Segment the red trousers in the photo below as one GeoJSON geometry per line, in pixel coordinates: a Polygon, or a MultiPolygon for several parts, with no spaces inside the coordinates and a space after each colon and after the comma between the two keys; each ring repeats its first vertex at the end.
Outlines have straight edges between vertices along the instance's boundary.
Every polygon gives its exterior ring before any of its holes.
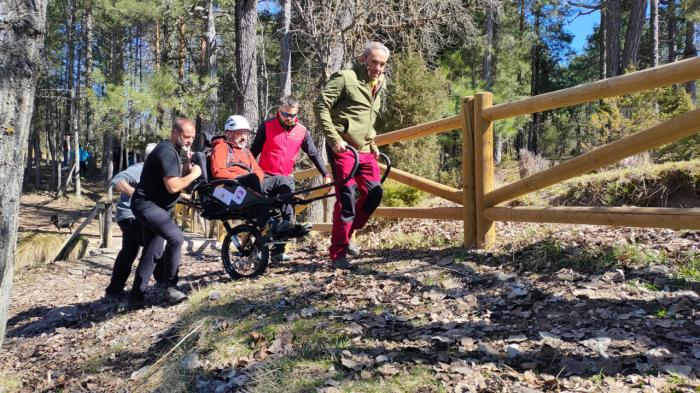
{"type": "MultiPolygon", "coordinates": [[[[379,168],[376,158],[370,153],[359,153],[359,167],[354,177],[344,184],[335,186],[336,198],[333,214],[333,223],[330,250],[330,258],[334,260],[346,257],[346,250],[353,232],[364,227],[371,215],[381,202],[382,194],[381,181],[379,168]]],[[[354,159],[352,152],[334,153],[328,147],[328,155],[335,180],[338,181],[348,176],[352,170],[354,159]]]]}

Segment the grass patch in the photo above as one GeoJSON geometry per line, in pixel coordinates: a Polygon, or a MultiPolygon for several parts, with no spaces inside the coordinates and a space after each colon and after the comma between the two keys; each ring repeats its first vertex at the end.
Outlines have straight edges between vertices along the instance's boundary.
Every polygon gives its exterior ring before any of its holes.
{"type": "Polygon", "coordinates": [[[294,339],[294,345],[295,349],[302,353],[318,352],[331,348],[335,348],[344,349],[349,347],[351,342],[349,336],[343,332],[344,325],[338,322],[330,321],[322,315],[314,318],[307,318],[295,320],[292,325],[292,331],[294,339]]]}
{"type": "Polygon", "coordinates": [[[700,160],[693,161],[658,164],[612,170],[578,177],[550,187],[544,190],[521,197],[508,204],[514,206],[621,206],[626,205],[648,207],[700,207],[700,160]]]}
{"type": "Polygon", "coordinates": [[[338,378],[341,374],[333,368],[333,359],[327,355],[321,355],[314,359],[294,357],[289,357],[280,359],[269,364],[259,370],[253,375],[255,387],[247,390],[252,393],[269,393],[278,392],[282,393],[303,392],[313,392],[320,388],[325,387],[325,380],[338,378]]]}
{"type": "Polygon", "coordinates": [[[544,273],[552,273],[564,268],[568,268],[583,273],[599,273],[619,266],[618,260],[613,249],[607,246],[591,248],[565,246],[560,240],[550,237],[526,247],[514,254],[514,263],[518,264],[519,270],[544,273]]]}
{"type": "Polygon", "coordinates": [[[686,260],[681,260],[680,265],[677,271],[676,278],[684,280],[688,282],[700,282],[700,253],[694,251],[689,253],[686,260]]]}
{"type": "Polygon", "coordinates": [[[20,379],[16,377],[7,376],[7,375],[0,374],[0,392],[4,393],[8,393],[19,392],[22,387],[22,383],[20,379]]]}
{"type": "MultiPolygon", "coordinates": [[[[15,258],[15,268],[18,272],[24,269],[52,262],[55,259],[60,248],[69,235],[56,233],[20,233],[19,236],[15,258]]],[[[85,236],[80,235],[75,242],[66,259],[69,261],[76,261],[82,258],[85,254],[89,242],[85,236]]]]}
{"type": "Polygon", "coordinates": [[[340,388],[342,392],[353,393],[385,393],[389,392],[396,393],[426,393],[430,392],[438,393],[447,392],[441,384],[427,368],[418,366],[413,368],[408,371],[402,371],[397,375],[387,378],[381,378],[377,376],[364,381],[352,381],[346,384],[342,384],[340,388]]]}
{"type": "Polygon", "coordinates": [[[427,236],[423,233],[410,232],[412,233],[397,233],[393,236],[378,244],[378,247],[382,250],[389,250],[399,248],[408,249],[441,248],[452,246],[456,246],[462,243],[464,239],[450,239],[443,236],[436,235],[434,236],[427,236]]]}

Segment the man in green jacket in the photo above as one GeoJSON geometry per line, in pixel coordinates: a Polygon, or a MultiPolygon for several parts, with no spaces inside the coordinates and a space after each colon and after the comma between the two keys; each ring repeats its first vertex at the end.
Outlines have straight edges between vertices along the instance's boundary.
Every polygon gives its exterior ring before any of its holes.
{"type": "Polygon", "coordinates": [[[328,157],[335,179],[339,180],[348,176],[354,164],[354,157],[347,148],[348,144],[359,151],[359,167],[354,177],[345,184],[336,186],[336,202],[334,207],[330,257],[334,267],[346,269],[351,267],[347,260],[347,253],[356,253],[350,246],[349,241],[354,230],[362,229],[371,215],[381,202],[382,192],[378,162],[379,150],[374,140],[376,136],[374,126],[381,104],[380,93],[384,87],[384,72],[390,53],[386,46],[378,42],[370,42],[365,47],[362,55],[352,69],[339,71],[332,76],[325,85],[314,106],[318,124],[326,138],[328,157]]]}

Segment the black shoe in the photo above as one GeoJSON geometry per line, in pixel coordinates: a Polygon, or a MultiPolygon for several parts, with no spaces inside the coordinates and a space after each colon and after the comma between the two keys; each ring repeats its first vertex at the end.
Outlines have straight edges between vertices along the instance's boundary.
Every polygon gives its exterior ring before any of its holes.
{"type": "Polygon", "coordinates": [[[346,249],[346,253],[351,257],[357,257],[360,253],[360,249],[352,242],[350,242],[347,247],[346,249]]]}
{"type": "Polygon", "coordinates": [[[347,259],[343,257],[344,258],[340,258],[332,260],[331,261],[332,266],[337,269],[348,270],[350,270],[354,268],[348,261],[347,259]]]}
{"type": "Polygon", "coordinates": [[[165,293],[166,297],[171,304],[177,304],[187,299],[188,297],[186,294],[178,290],[177,287],[173,286],[169,286],[165,289],[165,293]]]}
{"type": "Polygon", "coordinates": [[[144,308],[146,304],[145,299],[143,295],[135,295],[132,293],[130,293],[128,299],[128,309],[133,310],[144,308]]]}
{"type": "Polygon", "coordinates": [[[105,295],[104,297],[109,300],[115,300],[117,301],[122,300],[127,296],[126,292],[122,289],[117,290],[113,289],[115,288],[107,287],[105,291],[105,295]]]}

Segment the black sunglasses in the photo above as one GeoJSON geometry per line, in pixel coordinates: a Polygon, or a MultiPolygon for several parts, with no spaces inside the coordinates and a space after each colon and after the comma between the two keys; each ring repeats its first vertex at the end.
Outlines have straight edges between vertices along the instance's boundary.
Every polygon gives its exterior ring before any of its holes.
{"type": "Polygon", "coordinates": [[[279,111],[280,115],[284,117],[291,118],[295,118],[299,115],[295,113],[293,114],[282,111],[279,111]]]}

